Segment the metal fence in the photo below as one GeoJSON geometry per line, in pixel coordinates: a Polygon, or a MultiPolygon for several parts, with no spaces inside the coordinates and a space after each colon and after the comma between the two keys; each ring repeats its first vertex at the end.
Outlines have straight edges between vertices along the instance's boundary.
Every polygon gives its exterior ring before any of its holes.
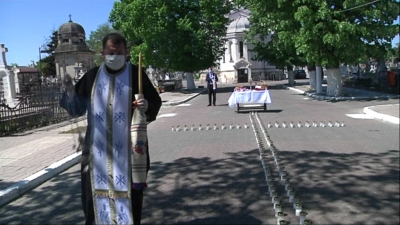
{"type": "Polygon", "coordinates": [[[65,110],[60,107],[59,103],[62,92],[61,84],[48,84],[46,85],[32,86],[28,87],[24,93],[17,95],[16,102],[12,106],[3,100],[0,104],[0,136],[5,136],[43,126],[64,121],[71,119],[65,110]]]}

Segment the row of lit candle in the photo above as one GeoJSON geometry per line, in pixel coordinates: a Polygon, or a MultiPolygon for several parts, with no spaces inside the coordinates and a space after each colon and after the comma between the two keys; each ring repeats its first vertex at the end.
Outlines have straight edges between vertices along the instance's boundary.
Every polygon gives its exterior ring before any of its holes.
{"type": "Polygon", "coordinates": [[[293,121],[291,121],[288,123],[287,124],[284,120],[281,124],[277,121],[273,124],[270,122],[268,122],[267,127],[270,128],[281,128],[279,127],[286,128],[291,128],[314,127],[345,127],[344,122],[340,122],[338,121],[334,122],[328,121],[327,123],[323,121],[319,122],[313,121],[314,122],[305,121],[303,126],[303,124],[299,121],[296,125],[293,121]]]}
{"type": "Polygon", "coordinates": [[[260,153],[260,159],[262,163],[267,183],[270,196],[274,205],[275,215],[277,219],[277,224],[280,225],[288,224],[288,221],[284,220],[284,216],[285,214],[282,210],[281,198],[277,194],[275,186],[271,168],[265,163],[265,156],[267,152],[263,145],[261,139],[260,134],[254,124],[253,115],[255,115],[266,141],[269,146],[271,154],[279,174],[280,181],[281,185],[285,187],[285,190],[289,199],[289,202],[293,204],[293,208],[295,211],[295,215],[299,217],[299,223],[302,225],[311,224],[311,221],[306,219],[307,212],[303,211],[301,202],[299,196],[297,196],[289,180],[289,175],[287,171],[283,168],[282,162],[279,156],[279,151],[275,148],[257,113],[251,113],[250,118],[252,127],[256,134],[256,139],[259,147],[260,153]]]}
{"type": "MultiPolygon", "coordinates": [[[[228,126],[223,123],[221,126],[214,124],[213,126],[209,124],[203,127],[201,123],[199,126],[195,126],[194,123],[190,128],[186,125],[185,124],[182,128],[180,125],[174,126],[171,127],[171,131],[179,132],[180,131],[194,131],[199,130],[197,131],[208,130],[225,130],[229,129],[231,130],[236,129],[240,129],[243,127],[238,123],[235,125],[232,123],[228,126]]],[[[244,129],[248,129],[249,127],[246,122],[243,126],[244,129]]]]}

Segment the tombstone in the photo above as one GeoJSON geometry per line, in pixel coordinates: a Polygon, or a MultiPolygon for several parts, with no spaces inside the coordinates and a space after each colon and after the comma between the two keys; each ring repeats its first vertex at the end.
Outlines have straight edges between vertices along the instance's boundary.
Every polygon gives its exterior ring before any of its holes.
{"type": "Polygon", "coordinates": [[[14,75],[13,71],[8,70],[7,67],[6,59],[5,54],[8,50],[8,49],[4,47],[4,44],[0,44],[0,79],[2,79],[4,98],[6,100],[6,104],[7,104],[11,107],[15,107],[15,100],[14,100],[16,96],[15,86],[14,75]]]}
{"type": "Polygon", "coordinates": [[[16,66],[14,65],[12,68],[12,70],[14,74],[15,87],[15,91],[16,93],[20,93],[20,87],[19,83],[18,74],[20,71],[20,69],[16,66]]]}
{"type": "Polygon", "coordinates": [[[149,78],[152,82],[154,86],[158,86],[158,81],[157,76],[155,72],[155,70],[150,64],[149,67],[146,71],[146,75],[147,74],[149,78]]]}

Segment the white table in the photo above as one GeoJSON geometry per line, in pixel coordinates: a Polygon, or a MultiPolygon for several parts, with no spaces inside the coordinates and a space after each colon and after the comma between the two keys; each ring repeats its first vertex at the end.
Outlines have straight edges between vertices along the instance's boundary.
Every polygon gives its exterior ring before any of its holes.
{"type": "Polygon", "coordinates": [[[266,112],[267,108],[267,103],[268,105],[272,103],[270,95],[268,90],[257,91],[253,90],[252,91],[248,90],[249,91],[235,91],[233,92],[228,100],[228,106],[232,108],[236,107],[238,113],[241,108],[245,108],[262,107],[266,112]]]}

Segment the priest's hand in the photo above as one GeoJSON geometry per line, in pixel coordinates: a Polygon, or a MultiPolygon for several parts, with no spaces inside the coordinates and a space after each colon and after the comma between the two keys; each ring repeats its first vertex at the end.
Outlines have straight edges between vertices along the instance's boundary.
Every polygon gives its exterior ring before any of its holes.
{"type": "Polygon", "coordinates": [[[136,108],[144,112],[146,112],[148,108],[148,101],[145,99],[143,98],[141,98],[139,99],[135,101],[134,100],[133,108],[136,109],[136,108]]]}
{"type": "Polygon", "coordinates": [[[75,95],[75,89],[72,81],[72,77],[68,74],[65,74],[64,78],[62,82],[64,88],[69,98],[73,98],[75,95]]]}

